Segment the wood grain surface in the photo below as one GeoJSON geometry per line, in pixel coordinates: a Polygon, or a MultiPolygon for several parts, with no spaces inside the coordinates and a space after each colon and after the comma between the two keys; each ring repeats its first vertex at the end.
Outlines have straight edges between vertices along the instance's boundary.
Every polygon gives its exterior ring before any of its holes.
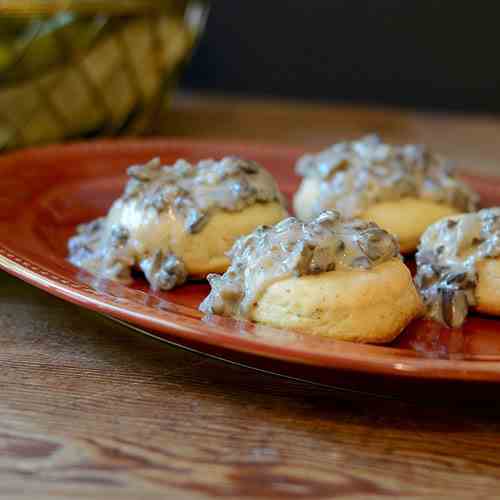
{"type": "MultiPolygon", "coordinates": [[[[156,342],[98,316],[44,294],[2,273],[0,282],[0,498],[33,500],[72,498],[104,499],[190,499],[213,498],[243,499],[288,498],[297,499],[364,498],[498,498],[500,489],[500,415],[487,408],[434,408],[360,398],[276,378],[221,363],[156,342]]],[[[500,121],[490,117],[429,116],[397,111],[344,108],[297,104],[179,97],[164,127],[165,134],[200,137],[220,137],[317,145],[363,132],[380,130],[388,140],[426,140],[474,168],[494,171],[500,158],[500,121]]]]}

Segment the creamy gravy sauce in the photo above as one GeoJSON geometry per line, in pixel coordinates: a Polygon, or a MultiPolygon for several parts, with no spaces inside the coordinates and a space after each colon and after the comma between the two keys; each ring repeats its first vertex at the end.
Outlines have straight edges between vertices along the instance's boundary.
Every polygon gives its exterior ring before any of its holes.
{"type": "Polygon", "coordinates": [[[153,207],[159,212],[172,208],[184,221],[186,232],[199,232],[206,223],[213,210],[220,209],[231,211],[239,211],[258,202],[284,201],[271,174],[255,162],[235,157],[227,157],[219,161],[209,160],[200,161],[197,165],[193,165],[184,160],[179,160],[171,167],[163,167],[157,157],[145,165],[132,166],[127,171],[131,178],[125,190],[124,199],[139,198],[139,208],[153,207]]]}
{"type": "Polygon", "coordinates": [[[462,325],[467,315],[469,307],[476,305],[475,290],[477,283],[477,274],[476,265],[482,259],[500,257],[500,208],[492,208],[473,213],[445,219],[430,226],[423,235],[416,257],[417,263],[417,273],[415,280],[427,307],[428,316],[452,327],[458,327],[462,325]]]}
{"type": "Polygon", "coordinates": [[[369,135],[357,141],[338,143],[317,154],[308,154],[299,159],[296,166],[297,173],[304,177],[315,177],[321,180],[320,195],[314,208],[314,213],[320,213],[324,208],[334,207],[347,217],[359,216],[368,207],[379,202],[396,200],[407,197],[425,198],[452,206],[463,212],[468,212],[476,209],[478,201],[477,195],[458,179],[454,178],[449,164],[423,146],[413,145],[395,146],[382,143],[377,135],[369,135]]]}
{"type": "Polygon", "coordinates": [[[193,165],[184,160],[179,160],[172,166],[162,166],[158,157],[143,165],[130,166],[128,170],[129,180],[122,196],[114,204],[107,217],[79,226],[76,234],[69,242],[69,261],[101,277],[118,280],[126,283],[131,281],[131,268],[140,267],[153,289],[167,290],[184,282],[188,276],[181,256],[174,255],[169,249],[158,247],[163,235],[145,234],[166,213],[170,220],[180,220],[186,233],[199,233],[214,213],[221,210],[232,212],[241,211],[255,203],[278,202],[284,205],[284,200],[271,174],[255,162],[233,157],[226,157],[219,161],[205,160],[193,165]]]}
{"type": "Polygon", "coordinates": [[[248,317],[262,294],[273,283],[293,276],[297,277],[337,270],[369,269],[376,265],[399,255],[399,248],[395,239],[375,224],[355,219],[348,221],[342,219],[339,212],[330,210],[324,212],[310,222],[304,223],[292,217],[285,219],[273,227],[261,226],[251,234],[237,240],[230,252],[231,265],[224,275],[209,275],[208,280],[211,286],[211,292],[199,308],[202,312],[243,318],[248,317]]]}

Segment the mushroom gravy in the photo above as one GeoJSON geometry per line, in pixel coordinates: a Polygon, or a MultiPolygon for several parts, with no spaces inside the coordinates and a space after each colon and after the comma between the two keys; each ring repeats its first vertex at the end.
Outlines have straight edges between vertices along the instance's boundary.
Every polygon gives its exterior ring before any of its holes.
{"type": "Polygon", "coordinates": [[[304,223],[293,217],[284,220],[272,227],[262,225],[252,233],[237,240],[230,252],[231,264],[228,270],[222,275],[212,274],[207,277],[212,291],[200,306],[201,312],[244,318],[248,318],[253,308],[266,289],[275,282],[289,278],[338,270],[369,269],[380,263],[399,256],[399,248],[395,238],[375,224],[355,219],[347,221],[343,219],[338,211],[327,210],[310,222],[304,223]]]}
{"type": "Polygon", "coordinates": [[[141,232],[131,231],[131,227],[148,228],[158,221],[162,214],[169,214],[171,220],[180,220],[185,233],[200,233],[213,214],[219,211],[239,212],[256,203],[278,202],[284,206],[284,200],[271,174],[255,162],[233,157],[226,157],[219,161],[205,160],[193,165],[184,160],[179,160],[172,166],[162,166],[158,157],[143,165],[135,165],[128,168],[129,180],[121,197],[115,201],[107,216],[79,226],[76,235],[70,239],[68,245],[70,262],[101,277],[118,280],[126,283],[131,281],[131,270],[135,267],[140,268],[153,289],[167,290],[184,282],[188,274],[182,260],[182,255],[175,255],[158,242],[162,239],[156,235],[148,235],[146,229],[141,232]]]}
{"type": "Polygon", "coordinates": [[[396,146],[383,143],[377,135],[370,135],[355,141],[338,143],[316,154],[306,154],[297,161],[296,172],[305,178],[314,177],[320,180],[320,193],[314,208],[316,214],[327,208],[334,207],[347,217],[359,216],[370,206],[376,203],[396,200],[407,197],[426,198],[439,203],[445,203],[462,211],[467,212],[475,210],[478,202],[478,196],[462,182],[454,177],[450,165],[439,156],[432,153],[424,146],[414,145],[396,146]]]}
{"type": "Polygon", "coordinates": [[[423,235],[416,257],[417,265],[416,284],[420,291],[428,312],[428,316],[449,326],[456,328],[462,325],[467,315],[470,306],[476,305],[475,291],[477,284],[477,275],[476,264],[482,259],[500,257],[500,208],[489,208],[477,212],[444,219],[430,226],[423,235]]]}

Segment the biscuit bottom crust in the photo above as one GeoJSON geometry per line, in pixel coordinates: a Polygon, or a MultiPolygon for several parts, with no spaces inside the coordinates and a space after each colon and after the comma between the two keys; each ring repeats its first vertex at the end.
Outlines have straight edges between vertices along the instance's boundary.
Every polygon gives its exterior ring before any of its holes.
{"type": "Polygon", "coordinates": [[[272,284],[264,293],[250,315],[253,321],[274,327],[287,329],[306,334],[342,340],[366,343],[386,343],[392,341],[415,318],[423,313],[423,306],[408,269],[399,259],[392,259],[367,270],[334,271],[315,275],[290,278],[272,284]]]}
{"type": "MultiPolygon", "coordinates": [[[[383,229],[394,235],[398,239],[402,253],[410,253],[415,251],[419,243],[420,237],[429,225],[444,217],[459,213],[457,209],[448,205],[421,198],[410,197],[399,200],[375,203],[358,216],[367,221],[375,222],[383,229]]],[[[303,181],[294,199],[294,211],[299,218],[306,220],[318,215],[312,212],[320,194],[320,180],[310,178],[303,181]]],[[[324,208],[332,208],[337,208],[333,206],[324,208]]]]}
{"type": "Polygon", "coordinates": [[[474,310],[491,315],[500,315],[500,258],[484,259],[477,264],[477,274],[478,278],[477,285],[475,292],[477,303],[474,310]]]}

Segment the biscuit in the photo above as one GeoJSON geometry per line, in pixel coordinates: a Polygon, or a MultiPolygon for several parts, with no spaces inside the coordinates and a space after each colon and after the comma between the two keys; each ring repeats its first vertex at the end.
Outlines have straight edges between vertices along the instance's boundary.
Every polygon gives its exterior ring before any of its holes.
{"type": "Polygon", "coordinates": [[[413,284],[410,272],[399,259],[393,259],[368,270],[336,271],[315,275],[292,278],[272,284],[264,293],[251,313],[251,319],[262,324],[280,328],[285,328],[305,334],[364,343],[387,343],[395,339],[412,320],[423,312],[422,302],[413,284]]]}
{"type": "Polygon", "coordinates": [[[415,280],[427,308],[427,316],[455,328],[462,326],[470,309],[489,314],[500,316],[500,206],[472,213],[456,215],[442,219],[429,227],[422,236],[416,257],[417,269],[415,280]]]}
{"type": "Polygon", "coordinates": [[[69,261],[102,278],[118,280],[125,284],[133,281],[132,269],[141,270],[153,289],[168,290],[183,283],[189,278],[204,278],[208,273],[223,272],[229,264],[226,254],[237,238],[254,230],[257,226],[276,223],[288,215],[283,198],[272,175],[256,162],[235,157],[227,157],[218,161],[209,159],[193,164],[181,159],[173,165],[162,165],[158,157],[143,165],[134,165],[128,168],[129,180],[122,195],[113,204],[107,216],[79,226],[76,234],[68,241],[69,261]]]}
{"type": "Polygon", "coordinates": [[[412,252],[416,249],[420,236],[428,226],[443,217],[458,213],[474,211],[477,207],[478,197],[473,191],[454,175],[446,161],[423,147],[414,145],[396,146],[382,143],[377,136],[369,136],[356,141],[336,144],[316,154],[306,154],[297,161],[296,172],[304,178],[293,200],[294,213],[303,220],[310,220],[326,208],[340,210],[344,217],[355,217],[374,222],[396,236],[404,253],[412,252]]]}
{"type": "Polygon", "coordinates": [[[476,302],[475,309],[480,312],[492,315],[500,316],[500,258],[490,258],[478,263],[477,266],[477,285],[475,290],[476,302]]]}
{"type": "Polygon", "coordinates": [[[181,221],[169,211],[163,213],[158,216],[154,211],[147,213],[136,210],[133,201],[124,205],[120,203],[114,206],[108,217],[111,225],[116,224],[125,226],[130,234],[130,239],[134,247],[134,254],[138,256],[154,252],[159,249],[168,250],[182,259],[186,268],[187,273],[194,278],[203,278],[209,273],[224,272],[230,263],[226,254],[239,236],[252,232],[257,226],[265,224],[270,225],[275,224],[287,216],[286,210],[278,202],[262,203],[254,204],[238,212],[229,212],[219,211],[213,214],[200,232],[194,233],[186,232],[181,221]]]}
{"type": "MultiPolygon", "coordinates": [[[[402,254],[414,252],[418,245],[420,237],[427,227],[443,217],[459,213],[459,210],[447,204],[438,203],[428,199],[410,197],[391,201],[380,202],[371,205],[357,216],[365,221],[372,221],[395,236],[399,243],[402,254]]],[[[294,198],[293,206],[295,214],[302,220],[310,220],[314,215],[313,205],[319,198],[321,181],[317,178],[305,178],[294,198]]]]}
{"type": "Polygon", "coordinates": [[[291,216],[273,227],[262,227],[237,241],[230,253],[231,264],[224,275],[208,275],[211,292],[199,307],[202,312],[246,319],[259,323],[300,332],[306,334],[365,343],[386,343],[395,338],[409,322],[423,312],[423,305],[408,268],[403,264],[395,238],[375,224],[356,219],[344,220],[337,211],[325,211],[307,224],[291,216]]]}

